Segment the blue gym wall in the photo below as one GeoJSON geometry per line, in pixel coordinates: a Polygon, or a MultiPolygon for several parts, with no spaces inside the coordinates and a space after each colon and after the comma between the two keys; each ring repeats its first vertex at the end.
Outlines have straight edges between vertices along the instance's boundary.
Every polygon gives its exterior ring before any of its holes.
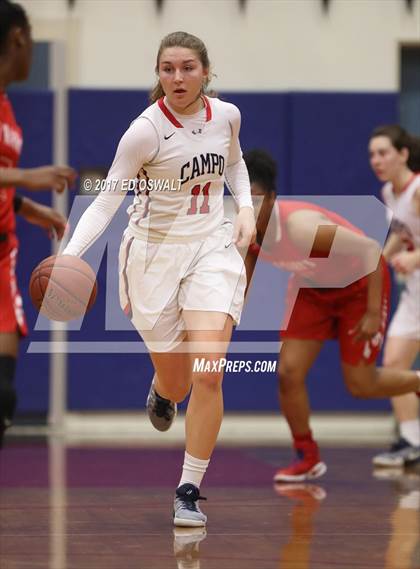
{"type": "MultiPolygon", "coordinates": [[[[260,147],[271,152],[279,163],[279,193],[290,195],[352,195],[357,194],[378,195],[379,186],[370,170],[367,157],[367,143],[370,131],[377,125],[397,121],[397,95],[393,93],[307,93],[224,93],[223,98],[238,105],[242,114],[241,142],[243,150],[260,147]]],[[[120,135],[147,104],[147,93],[142,91],[110,91],[77,89],[69,91],[69,163],[78,169],[110,166],[120,135]]],[[[70,354],[68,358],[69,368],[69,406],[71,410],[134,409],[143,407],[153,370],[146,354],[70,354]]],[[[52,159],[52,93],[43,91],[11,93],[11,98],[18,120],[24,130],[24,147],[21,164],[26,167],[50,163],[52,159]]],[[[388,403],[380,401],[357,401],[346,393],[341,380],[337,346],[329,341],[311,372],[308,384],[314,410],[381,410],[389,408],[388,403]]],[[[277,410],[275,375],[232,374],[225,376],[225,401],[227,410],[277,410]]],[[[34,412],[45,413],[48,406],[48,356],[27,354],[28,339],[22,342],[18,371],[19,409],[21,413],[34,412]]],[[[37,317],[28,298],[27,285],[30,273],[38,261],[50,254],[50,244],[42,231],[20,221],[18,227],[21,245],[18,276],[30,329],[30,340],[47,340],[48,331],[32,331],[37,317]]],[[[70,340],[81,341],[137,341],[137,332],[104,332],[105,282],[106,278],[104,261],[99,272],[99,300],[84,322],[80,332],[70,332],[70,340]]],[[[277,332],[235,332],[237,337],[277,341],[277,332]]],[[[232,359],[273,359],[275,355],[234,355],[232,359]]],[[[49,193],[34,196],[44,203],[50,203],[49,193]]]]}

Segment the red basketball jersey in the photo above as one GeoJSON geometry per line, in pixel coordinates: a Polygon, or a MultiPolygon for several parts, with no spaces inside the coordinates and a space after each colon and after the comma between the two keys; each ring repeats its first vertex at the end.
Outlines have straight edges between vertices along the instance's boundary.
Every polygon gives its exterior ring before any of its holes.
{"type": "MultiPolygon", "coordinates": [[[[280,225],[280,239],[269,245],[268,249],[257,246],[253,248],[254,253],[259,252],[263,260],[275,263],[291,263],[305,260],[303,253],[290,239],[287,232],[287,219],[292,213],[302,210],[310,210],[320,212],[334,224],[344,227],[358,234],[363,235],[361,230],[339,215],[322,207],[308,202],[278,199],[274,207],[278,207],[278,221],[280,225]]],[[[312,283],[314,287],[318,285],[322,287],[342,287],[344,283],[354,282],[353,275],[360,274],[362,260],[358,256],[331,254],[326,258],[322,254],[318,258],[315,251],[315,256],[305,257],[314,265],[306,275],[304,270],[295,276],[298,280],[303,279],[312,283]]],[[[358,284],[365,284],[365,278],[358,284]]]]}
{"type": "MultiPolygon", "coordinates": [[[[0,91],[0,168],[14,168],[17,166],[21,151],[23,141],[21,129],[17,123],[9,100],[6,93],[0,91]]],[[[15,218],[13,206],[13,201],[15,190],[13,187],[4,187],[0,189],[0,234],[6,234],[14,233],[15,229],[15,218]]]]}

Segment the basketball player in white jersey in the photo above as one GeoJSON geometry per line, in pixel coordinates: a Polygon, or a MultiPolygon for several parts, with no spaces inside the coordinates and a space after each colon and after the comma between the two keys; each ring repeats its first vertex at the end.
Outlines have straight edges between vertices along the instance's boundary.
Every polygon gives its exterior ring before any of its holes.
{"type": "MultiPolygon", "coordinates": [[[[397,309],[389,326],[384,351],[384,366],[405,369],[411,368],[418,354],[420,346],[420,141],[409,135],[398,124],[375,128],[371,136],[369,146],[370,164],[378,179],[385,183],[382,192],[383,200],[392,213],[391,231],[386,242],[383,253],[388,262],[405,278],[405,288],[401,295],[397,309]]],[[[420,438],[419,399],[412,393],[391,399],[399,427],[399,440],[391,447],[390,451],[379,454],[372,459],[375,466],[390,467],[410,465],[420,460],[420,438]]]]}
{"type": "Polygon", "coordinates": [[[203,357],[212,363],[225,355],[233,326],[240,318],[246,281],[243,260],[236,247],[246,246],[254,239],[255,225],[248,175],[239,144],[240,112],[235,106],[204,95],[210,76],[210,65],[205,45],[199,38],[183,32],[174,32],[163,39],[158,52],[156,70],[159,82],[151,94],[152,104],[130,126],[122,138],[107,178],[108,190],[99,195],[83,215],[64,254],[81,256],[105,229],[124,198],[124,181],[138,178],[135,199],[128,211],[129,221],[120,249],[120,303],[149,348],[155,371],[147,405],[152,424],[161,431],[169,429],[176,413],[176,405],[191,391],[186,417],[186,453],[181,477],[174,501],[174,524],[180,526],[205,526],[206,518],[198,506],[200,485],[215,445],[223,414],[222,373],[218,368],[208,372],[193,372],[193,357],[203,357]],[[223,208],[224,181],[237,201],[238,211],[234,226],[224,219],[223,208]],[[193,342],[196,352],[188,353],[193,342]]]}

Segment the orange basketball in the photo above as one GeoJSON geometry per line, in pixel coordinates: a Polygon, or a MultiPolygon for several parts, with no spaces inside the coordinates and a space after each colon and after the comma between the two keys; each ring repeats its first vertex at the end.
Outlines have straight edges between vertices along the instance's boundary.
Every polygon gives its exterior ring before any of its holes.
{"type": "Polygon", "coordinates": [[[37,310],[49,319],[62,322],[76,319],[84,315],[93,305],[96,299],[97,291],[97,285],[95,273],[85,261],[75,256],[64,255],[62,256],[51,256],[42,261],[33,271],[30,279],[29,290],[32,302],[37,310]]]}

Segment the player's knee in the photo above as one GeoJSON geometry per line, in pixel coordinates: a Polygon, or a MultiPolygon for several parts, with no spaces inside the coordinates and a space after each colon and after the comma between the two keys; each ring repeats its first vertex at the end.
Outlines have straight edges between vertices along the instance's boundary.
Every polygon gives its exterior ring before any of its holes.
{"type": "Polygon", "coordinates": [[[300,367],[297,362],[284,359],[280,361],[278,368],[279,387],[281,392],[292,390],[293,388],[300,387],[305,381],[305,374],[300,367]]]}
{"type": "Polygon", "coordinates": [[[383,360],[383,366],[386,367],[396,369],[404,369],[404,367],[401,363],[399,358],[397,354],[388,354],[385,352],[383,360]]]}
{"type": "Polygon", "coordinates": [[[362,379],[356,377],[346,378],[346,384],[349,391],[352,396],[359,399],[366,399],[370,397],[370,393],[371,391],[368,383],[362,379]]]}
{"type": "MultiPolygon", "coordinates": [[[[199,386],[200,388],[209,392],[215,392],[220,390],[222,385],[223,373],[218,369],[211,369],[207,371],[202,371],[198,373],[194,374],[195,376],[193,380],[194,386],[199,386]]],[[[210,363],[212,361],[210,357],[209,359],[210,363]]]]}
{"type": "Polygon", "coordinates": [[[9,426],[11,423],[15,412],[17,399],[16,398],[16,394],[13,383],[15,372],[16,360],[13,356],[0,355],[0,428],[9,426]]]}

